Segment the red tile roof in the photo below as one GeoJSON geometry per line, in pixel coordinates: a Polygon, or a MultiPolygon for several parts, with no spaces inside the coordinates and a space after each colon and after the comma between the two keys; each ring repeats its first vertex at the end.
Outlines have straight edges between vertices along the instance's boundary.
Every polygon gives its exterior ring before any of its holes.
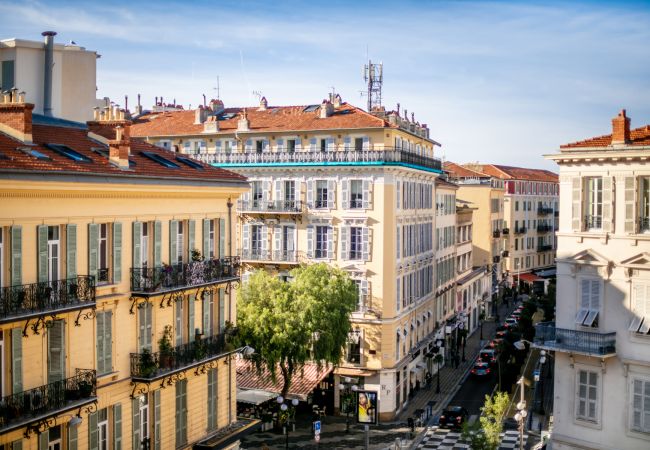
{"type": "Polygon", "coordinates": [[[552,182],[557,183],[559,179],[557,174],[547,170],[541,169],[534,169],[492,164],[485,164],[480,166],[483,173],[502,179],[508,179],[530,181],[552,182]]]}
{"type": "MultiPolygon", "coordinates": [[[[560,148],[563,149],[583,148],[590,147],[611,147],[612,134],[608,134],[572,143],[561,145],[560,148]]],[[[624,145],[628,146],[650,146],[650,124],[643,127],[630,130],[630,141],[624,145]]]]}
{"type": "Polygon", "coordinates": [[[436,178],[435,181],[435,185],[443,188],[454,189],[458,189],[458,185],[440,178],[436,178]]]}
{"type": "Polygon", "coordinates": [[[5,134],[0,132],[0,171],[38,171],[52,173],[94,174],[106,176],[117,176],[151,178],[162,178],[224,182],[245,182],[246,178],[233,172],[198,162],[203,169],[193,168],[177,160],[174,153],[137,140],[131,140],[131,155],[129,159],[134,164],[129,170],[123,170],[110,163],[108,158],[92,150],[99,149],[108,152],[107,146],[88,137],[88,130],[80,127],[41,125],[34,123],[32,133],[34,145],[27,145],[5,134]],[[75,161],[48,148],[45,144],[64,144],[90,160],[86,162],[75,161]],[[163,157],[179,166],[178,168],[168,168],[144,156],[141,152],[151,152],[163,157]],[[20,149],[36,150],[50,159],[39,159],[26,153],[20,149]]]}
{"type": "Polygon", "coordinates": [[[443,170],[449,173],[450,177],[455,178],[490,178],[490,175],[476,171],[452,162],[448,161],[443,163],[443,170]]]}
{"type": "MultiPolygon", "coordinates": [[[[346,103],[342,103],[340,107],[333,109],[333,114],[326,118],[320,118],[319,110],[304,112],[306,106],[269,106],[266,110],[260,111],[255,108],[247,108],[246,112],[249,122],[250,132],[267,132],[301,130],[318,130],[380,128],[397,128],[384,120],[346,103]]],[[[140,137],[153,136],[170,136],[199,135],[203,133],[204,124],[195,124],[195,110],[147,113],[135,119],[131,131],[131,135],[140,137]]],[[[228,108],[219,114],[219,133],[231,134],[237,130],[237,126],[240,114],[245,108],[228,108]],[[233,117],[227,119],[223,118],[223,114],[233,113],[233,117]]]]}
{"type": "MultiPolygon", "coordinates": [[[[270,374],[265,370],[261,375],[257,373],[254,365],[248,361],[243,359],[238,359],[236,367],[236,379],[238,388],[249,389],[258,389],[279,394],[282,392],[282,377],[278,368],[277,382],[273,384],[270,374]]],[[[296,374],[290,386],[288,397],[306,400],[308,396],[317,386],[332,370],[332,366],[323,367],[319,370],[318,366],[314,363],[306,363],[302,371],[296,374]]]]}

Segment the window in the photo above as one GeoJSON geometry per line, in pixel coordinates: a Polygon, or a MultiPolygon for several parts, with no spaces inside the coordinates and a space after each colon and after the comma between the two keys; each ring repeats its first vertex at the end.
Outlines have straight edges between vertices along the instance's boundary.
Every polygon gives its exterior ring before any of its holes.
{"type": "Polygon", "coordinates": [[[295,207],[295,180],[284,180],[284,199],[287,206],[291,207],[295,207]]]}
{"type": "Polygon", "coordinates": [[[316,226],[316,232],[315,258],[327,258],[328,250],[328,242],[329,226],[316,226]]]}
{"type": "Polygon", "coordinates": [[[363,138],[355,138],[354,141],[354,150],[357,151],[362,151],[363,149],[363,138]]]}
{"type": "Polygon", "coordinates": [[[203,256],[207,258],[215,258],[215,220],[209,220],[208,231],[207,229],[208,235],[208,254],[203,256]]]}
{"type": "Polygon", "coordinates": [[[588,327],[598,327],[598,317],[600,308],[601,282],[599,279],[582,279],[580,283],[580,307],[576,315],[575,322],[576,324],[588,327]]]}
{"type": "Polygon", "coordinates": [[[327,139],[320,139],[320,151],[322,152],[326,152],[327,150],[327,139]]]}
{"type": "Polygon", "coordinates": [[[109,437],[108,414],[108,408],[103,408],[98,411],[97,416],[98,443],[98,450],[108,450],[109,446],[109,437]]]}
{"type": "Polygon", "coordinates": [[[287,142],[287,151],[290,153],[295,153],[296,147],[296,140],[294,139],[288,139],[287,142]]]}
{"type": "Polygon", "coordinates": [[[45,144],[45,146],[51,150],[76,162],[91,162],[93,160],[84,155],[71,148],[66,145],[58,144],[45,144]]]}
{"type": "Polygon", "coordinates": [[[174,263],[183,264],[184,246],[184,221],[178,221],[177,235],[174,237],[176,240],[177,256],[177,260],[171,262],[174,263]]]}
{"type": "Polygon", "coordinates": [[[176,399],[175,422],[176,435],[175,439],[176,447],[180,447],[187,443],[187,380],[180,380],[175,384],[176,392],[176,399]]]}
{"type": "Polygon", "coordinates": [[[639,221],[639,232],[650,232],[650,177],[642,177],[639,181],[640,188],[640,192],[639,199],[640,200],[639,209],[640,214],[639,221]]]}
{"type": "Polygon", "coordinates": [[[140,239],[140,245],[141,259],[142,267],[147,267],[148,263],[149,249],[149,234],[150,228],[149,223],[143,221],[142,226],[142,233],[140,239]]]}
{"type": "Polygon", "coordinates": [[[576,409],[576,418],[582,420],[593,422],[597,422],[598,406],[598,393],[599,387],[598,372],[585,370],[578,370],[577,390],[576,409]]]}
{"type": "Polygon", "coordinates": [[[650,381],[641,379],[633,379],[632,385],[631,424],[631,430],[646,433],[650,433],[650,381]]]}
{"type": "Polygon", "coordinates": [[[586,205],[585,228],[588,229],[602,229],[603,199],[603,181],[602,177],[586,178],[586,205]]]}
{"type": "Polygon", "coordinates": [[[199,170],[203,170],[204,168],[200,163],[192,159],[184,157],[178,156],[177,155],[176,160],[186,165],[191,168],[199,170]]]}
{"type": "Polygon", "coordinates": [[[363,250],[362,249],[363,245],[362,238],[362,227],[350,227],[350,240],[349,255],[349,259],[354,260],[362,259],[363,250]]]}
{"type": "Polygon", "coordinates": [[[170,169],[179,169],[180,167],[179,165],[155,153],[151,152],[141,152],[141,156],[142,155],[151,160],[154,161],[163,166],[170,169]]]}
{"type": "Polygon", "coordinates": [[[52,282],[59,279],[60,271],[60,231],[59,226],[48,226],[47,230],[48,234],[47,250],[48,252],[48,281],[52,282]]]}
{"type": "Polygon", "coordinates": [[[263,199],[264,195],[263,190],[263,186],[262,181],[253,181],[251,184],[252,193],[252,197],[253,207],[259,207],[261,202],[263,199]]]}
{"type": "Polygon", "coordinates": [[[629,329],[629,331],[646,335],[650,332],[650,284],[634,283],[632,287],[632,305],[633,319],[629,329]]]}
{"type": "Polygon", "coordinates": [[[325,180],[317,180],[316,183],[316,199],[315,208],[327,208],[328,204],[328,182],[325,180]]]}
{"type": "Polygon", "coordinates": [[[62,445],[61,426],[50,427],[47,432],[48,440],[48,450],[61,450],[63,449],[62,445]]]}
{"type": "Polygon", "coordinates": [[[139,422],[134,426],[139,427],[139,432],[143,448],[149,448],[149,444],[148,440],[149,434],[149,412],[148,395],[143,395],[138,398],[137,404],[139,415],[139,422]]]}
{"type": "Polygon", "coordinates": [[[98,262],[97,284],[108,283],[108,273],[110,249],[109,244],[109,224],[99,224],[98,262]]]}
{"type": "Polygon", "coordinates": [[[257,140],[256,143],[256,153],[258,154],[262,154],[264,147],[264,141],[260,140],[257,140]]]}
{"type": "Polygon", "coordinates": [[[350,180],[350,208],[363,208],[363,184],[362,180],[350,180]]]}
{"type": "Polygon", "coordinates": [[[251,225],[251,256],[260,256],[262,251],[262,225],[251,225]]]}
{"type": "Polygon", "coordinates": [[[348,363],[357,364],[361,364],[361,338],[359,329],[349,333],[347,343],[347,359],[346,357],[348,363]]]}
{"type": "Polygon", "coordinates": [[[96,325],[97,340],[96,344],[97,356],[97,370],[98,374],[106,374],[112,372],[112,311],[106,311],[96,313],[96,325]]]}

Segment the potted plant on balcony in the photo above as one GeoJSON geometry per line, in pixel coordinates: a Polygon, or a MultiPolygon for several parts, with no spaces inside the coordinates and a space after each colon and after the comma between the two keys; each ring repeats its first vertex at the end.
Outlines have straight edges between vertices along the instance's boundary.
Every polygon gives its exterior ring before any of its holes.
{"type": "Polygon", "coordinates": [[[149,349],[145,348],[140,354],[139,369],[140,375],[146,378],[151,377],[155,373],[156,369],[155,361],[151,352],[149,349]]]}
{"type": "Polygon", "coordinates": [[[195,248],[191,250],[191,260],[194,262],[202,261],[205,259],[204,258],[199,250],[195,248]]]}
{"type": "Polygon", "coordinates": [[[171,343],[172,339],[172,328],[170,325],[166,325],[163,330],[162,336],[158,341],[158,348],[160,356],[160,364],[161,368],[171,368],[173,363],[173,348],[171,343]]]}
{"type": "Polygon", "coordinates": [[[93,389],[92,383],[88,380],[82,379],[78,384],[80,397],[82,398],[86,398],[90,397],[91,394],[93,389]]]}

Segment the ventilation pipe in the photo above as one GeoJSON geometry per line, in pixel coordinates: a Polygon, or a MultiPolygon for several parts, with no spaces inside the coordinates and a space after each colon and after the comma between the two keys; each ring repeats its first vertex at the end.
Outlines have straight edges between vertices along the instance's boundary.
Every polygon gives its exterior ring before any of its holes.
{"type": "Polygon", "coordinates": [[[53,31],[46,31],[41,34],[44,36],[44,48],[45,52],[44,61],[44,80],[43,103],[43,112],[45,116],[52,116],[52,72],[54,61],[53,62],[54,42],[54,37],[57,33],[53,31]]]}

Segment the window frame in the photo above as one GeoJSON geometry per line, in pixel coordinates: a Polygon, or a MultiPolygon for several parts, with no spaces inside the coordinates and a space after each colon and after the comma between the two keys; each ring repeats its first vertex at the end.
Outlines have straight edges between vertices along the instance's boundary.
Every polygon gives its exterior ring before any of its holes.
{"type": "Polygon", "coordinates": [[[329,225],[316,225],[314,231],[314,259],[327,259],[328,255],[328,243],[329,225]]]}
{"type": "Polygon", "coordinates": [[[644,429],[643,428],[644,405],[642,404],[640,413],[641,429],[635,428],[634,424],[635,404],[635,382],[642,382],[641,391],[641,402],[643,403],[644,396],[647,402],[647,407],[650,411],[650,394],[646,394],[646,392],[650,391],[650,387],[646,387],[646,385],[650,385],[650,379],[647,374],[634,373],[630,378],[628,408],[628,413],[629,417],[628,422],[628,428],[629,432],[646,439],[650,439],[650,417],[644,429]]]}
{"type": "Polygon", "coordinates": [[[589,366],[576,366],[574,389],[574,419],[576,423],[599,426],[600,424],[602,393],[602,372],[597,368],[589,366]],[[589,404],[591,401],[589,397],[589,388],[593,387],[590,381],[590,375],[594,375],[597,377],[595,386],[596,392],[596,397],[593,401],[595,410],[593,418],[589,417],[589,404]],[[580,388],[581,384],[585,384],[586,388],[586,394],[584,398],[585,404],[585,416],[579,414],[581,397],[580,396],[580,388]],[[581,372],[585,372],[587,376],[586,384],[581,382],[580,377],[581,372]]]}
{"type": "Polygon", "coordinates": [[[591,276],[587,277],[582,277],[578,278],[578,288],[577,311],[573,322],[578,326],[590,329],[598,329],[600,321],[602,323],[602,310],[604,298],[604,284],[602,279],[596,277],[591,276]],[[583,295],[584,282],[589,282],[588,306],[585,307],[583,295]],[[594,307],[594,294],[593,287],[598,286],[597,308],[594,307]]]}

